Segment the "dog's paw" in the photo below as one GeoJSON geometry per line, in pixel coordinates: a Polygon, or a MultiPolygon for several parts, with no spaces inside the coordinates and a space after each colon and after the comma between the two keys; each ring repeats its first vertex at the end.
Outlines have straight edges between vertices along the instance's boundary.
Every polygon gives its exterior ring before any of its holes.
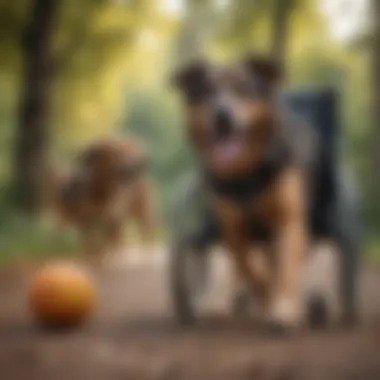
{"type": "Polygon", "coordinates": [[[294,330],[300,327],[302,318],[301,311],[299,304],[295,301],[287,298],[280,298],[273,303],[269,310],[268,319],[268,323],[269,331],[273,331],[273,333],[279,334],[283,334],[294,330]]]}

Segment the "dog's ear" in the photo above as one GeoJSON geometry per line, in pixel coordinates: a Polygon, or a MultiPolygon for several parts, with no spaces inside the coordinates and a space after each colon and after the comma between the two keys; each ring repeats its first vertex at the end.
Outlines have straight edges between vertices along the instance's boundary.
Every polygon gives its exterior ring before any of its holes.
{"type": "Polygon", "coordinates": [[[283,77],[283,71],[281,65],[274,59],[264,57],[256,56],[247,56],[243,61],[243,63],[247,68],[252,75],[258,76],[266,80],[268,84],[272,85],[276,85],[282,81],[283,77]]]}
{"type": "Polygon", "coordinates": [[[201,99],[204,95],[208,93],[210,87],[210,83],[208,75],[209,71],[209,65],[204,61],[199,61],[193,63],[178,71],[172,78],[172,85],[177,89],[179,89],[188,101],[193,102],[201,99]]]}

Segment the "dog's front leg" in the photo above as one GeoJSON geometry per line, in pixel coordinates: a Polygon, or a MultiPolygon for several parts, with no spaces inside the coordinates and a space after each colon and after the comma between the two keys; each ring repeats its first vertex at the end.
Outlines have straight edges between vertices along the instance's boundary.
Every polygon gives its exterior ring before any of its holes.
{"type": "Polygon", "coordinates": [[[245,210],[228,202],[219,199],[216,203],[215,209],[218,216],[223,238],[233,258],[237,275],[237,284],[241,293],[247,290],[254,293],[264,303],[266,303],[269,291],[269,283],[267,273],[259,263],[255,259],[255,255],[261,252],[255,249],[256,247],[252,246],[245,233],[245,210]]]}
{"type": "Polygon", "coordinates": [[[277,232],[277,237],[275,250],[276,272],[275,281],[273,291],[272,305],[270,309],[270,317],[271,321],[283,327],[292,327],[297,325],[300,321],[302,315],[301,298],[301,280],[304,261],[308,246],[308,237],[307,233],[305,192],[304,192],[302,176],[296,171],[291,171],[284,176],[280,182],[279,203],[281,212],[277,232]]]}
{"type": "Polygon", "coordinates": [[[98,234],[97,226],[90,225],[86,225],[81,227],[81,235],[82,239],[83,251],[85,259],[91,261],[95,260],[95,264],[99,265],[101,263],[103,254],[102,247],[99,237],[99,232],[98,234]]]}
{"type": "Polygon", "coordinates": [[[144,250],[150,253],[154,253],[155,234],[158,226],[157,222],[158,220],[157,210],[155,202],[155,195],[153,190],[153,186],[148,180],[144,179],[139,185],[135,200],[135,204],[133,206],[133,212],[136,219],[139,225],[141,233],[142,241],[142,246],[144,250]]]}
{"type": "Polygon", "coordinates": [[[278,240],[278,251],[276,252],[277,264],[277,273],[270,313],[270,318],[272,322],[285,326],[293,326],[299,323],[301,318],[302,310],[300,302],[301,296],[301,279],[304,257],[306,250],[306,234],[302,223],[295,221],[289,221],[287,226],[284,226],[279,233],[278,240]]]}
{"type": "Polygon", "coordinates": [[[105,237],[104,241],[105,245],[105,259],[108,261],[112,261],[116,260],[122,256],[124,247],[123,231],[122,227],[123,227],[121,220],[112,220],[107,223],[105,230],[105,237]]]}

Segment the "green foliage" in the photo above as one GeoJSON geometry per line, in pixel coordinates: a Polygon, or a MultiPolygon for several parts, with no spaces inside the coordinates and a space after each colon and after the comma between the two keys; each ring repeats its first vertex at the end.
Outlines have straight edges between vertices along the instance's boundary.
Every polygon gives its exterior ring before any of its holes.
{"type": "Polygon", "coordinates": [[[218,33],[218,41],[221,45],[222,49],[230,52],[234,55],[248,52],[254,49],[262,49],[268,51],[269,39],[270,34],[269,27],[269,17],[273,8],[273,0],[265,1],[235,0],[229,3],[228,7],[224,10],[225,16],[225,21],[220,25],[218,33]]]}
{"type": "Polygon", "coordinates": [[[0,223],[0,263],[11,260],[23,260],[27,258],[42,259],[52,257],[73,255],[78,253],[78,242],[76,234],[68,229],[52,230],[51,224],[42,220],[38,221],[29,219],[13,213],[8,213],[6,218],[3,217],[0,223]]]}
{"type": "Polygon", "coordinates": [[[109,1],[84,0],[79,3],[75,0],[66,0],[62,2],[62,7],[56,31],[55,53],[57,63],[55,89],[55,105],[53,117],[56,130],[57,144],[61,147],[73,140],[73,135],[79,146],[85,142],[111,131],[114,127],[114,116],[122,103],[123,93],[123,85],[128,67],[127,62],[137,40],[138,34],[144,26],[141,22],[144,18],[149,9],[149,0],[136,1],[129,1],[124,5],[109,1]]]}
{"type": "Polygon", "coordinates": [[[150,156],[151,168],[158,187],[158,193],[162,214],[167,217],[170,206],[170,202],[175,194],[176,187],[176,182],[181,175],[191,167],[191,153],[188,145],[185,139],[183,124],[178,106],[175,102],[169,95],[156,90],[151,92],[133,92],[128,96],[126,104],[125,118],[121,124],[121,129],[125,132],[137,137],[145,143],[148,152],[150,156]]]}
{"type": "MultiPolygon", "coordinates": [[[[53,106],[50,123],[54,140],[52,156],[69,158],[89,141],[108,135],[116,128],[126,134],[133,134],[145,143],[151,157],[152,171],[158,187],[157,191],[162,214],[167,217],[176,194],[178,180],[192,165],[192,154],[186,141],[181,107],[167,90],[167,77],[174,66],[202,54],[220,58],[235,58],[251,50],[263,52],[269,51],[275,0],[228,0],[224,6],[217,6],[217,1],[187,0],[184,14],[172,15],[165,12],[161,2],[153,0],[62,0],[56,22],[53,47],[55,60],[53,91],[53,106]]],[[[331,39],[324,17],[318,10],[318,0],[293,0],[294,10],[291,14],[287,58],[291,85],[325,85],[338,87],[342,94],[342,129],[343,133],[342,152],[344,159],[354,171],[360,183],[369,239],[377,246],[376,230],[380,224],[380,205],[372,183],[373,173],[369,164],[369,147],[371,142],[370,91],[367,45],[360,52],[353,47],[331,39]]],[[[11,173],[10,158],[17,115],[21,61],[21,32],[28,18],[29,0],[0,1],[0,86],[0,187],[5,190],[11,173]]],[[[30,222],[16,218],[9,195],[0,195],[0,253],[15,255],[26,250],[36,255],[62,246],[63,252],[75,247],[74,238],[62,235],[53,237],[43,224],[30,222]]]]}

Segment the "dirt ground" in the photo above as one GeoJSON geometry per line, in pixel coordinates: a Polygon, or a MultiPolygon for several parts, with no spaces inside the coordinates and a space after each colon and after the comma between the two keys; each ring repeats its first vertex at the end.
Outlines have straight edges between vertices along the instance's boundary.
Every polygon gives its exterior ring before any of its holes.
{"type": "MultiPolygon", "coordinates": [[[[347,332],[333,325],[322,331],[304,331],[288,338],[275,338],[263,335],[251,320],[236,320],[228,312],[230,282],[228,278],[228,263],[222,260],[214,265],[213,284],[210,294],[210,310],[196,326],[184,328],[176,324],[171,315],[165,261],[163,256],[160,260],[143,260],[139,263],[121,265],[100,271],[96,275],[100,295],[97,311],[89,323],[77,330],[62,332],[42,331],[35,326],[26,306],[26,297],[31,271],[6,269],[0,275],[0,380],[74,380],[78,379],[163,380],[191,379],[198,380],[241,380],[245,379],[270,380],[342,380],[380,380],[380,271],[368,267],[363,269],[361,289],[361,325],[347,332]]],[[[318,264],[315,268],[316,278],[323,279],[323,285],[331,289],[331,275],[327,267],[318,264]]]]}

